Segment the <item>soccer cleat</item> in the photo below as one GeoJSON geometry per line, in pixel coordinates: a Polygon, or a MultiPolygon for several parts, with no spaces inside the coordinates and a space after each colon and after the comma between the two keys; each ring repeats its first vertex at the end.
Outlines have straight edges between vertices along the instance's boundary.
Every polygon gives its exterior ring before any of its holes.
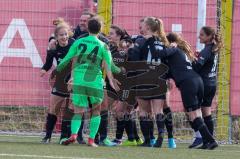
{"type": "Polygon", "coordinates": [[[208,144],[208,148],[206,149],[211,150],[212,150],[218,147],[218,143],[215,141],[212,142],[208,144]]]}
{"type": "Polygon", "coordinates": [[[75,135],[71,135],[71,137],[67,139],[62,139],[62,141],[60,141],[60,144],[63,145],[68,145],[75,142],[77,137],[77,134],[73,134],[75,135]]]}
{"type": "Polygon", "coordinates": [[[137,144],[136,140],[130,141],[131,140],[127,140],[123,142],[122,145],[125,146],[137,146],[137,144]]]}
{"type": "Polygon", "coordinates": [[[68,138],[61,138],[59,142],[60,145],[63,145],[63,141],[64,143],[67,139],[68,141],[68,138]]]}
{"type": "Polygon", "coordinates": [[[203,144],[203,145],[197,148],[198,149],[203,149],[212,150],[216,148],[217,146],[218,148],[218,145],[216,141],[211,142],[206,144],[203,144]]]}
{"type": "Polygon", "coordinates": [[[122,141],[117,139],[115,139],[111,141],[117,145],[122,145],[122,141]]]}
{"type": "Polygon", "coordinates": [[[176,144],[174,138],[169,138],[168,141],[168,147],[174,149],[176,148],[176,144]]]}
{"type": "Polygon", "coordinates": [[[137,140],[136,141],[138,146],[142,144],[143,144],[143,140],[140,138],[137,140]]]}
{"type": "Polygon", "coordinates": [[[94,141],[94,139],[88,138],[88,146],[94,147],[98,147],[98,146],[94,141]]]}
{"type": "Polygon", "coordinates": [[[59,141],[59,142],[63,139],[69,138],[71,135],[67,136],[68,135],[61,135],[59,141]]]}
{"type": "Polygon", "coordinates": [[[144,141],[143,144],[142,144],[138,146],[145,147],[152,147],[152,145],[148,142],[144,141]]]}
{"type": "Polygon", "coordinates": [[[162,147],[163,139],[162,137],[158,137],[158,139],[157,139],[155,144],[152,146],[156,148],[161,148],[162,147]]]}
{"type": "Polygon", "coordinates": [[[46,144],[50,143],[51,142],[51,138],[45,136],[41,141],[41,143],[46,144]]]}
{"type": "Polygon", "coordinates": [[[201,146],[196,148],[199,149],[208,149],[208,144],[204,144],[201,146]]]}
{"type": "Polygon", "coordinates": [[[106,146],[110,147],[118,145],[116,143],[111,141],[107,138],[105,139],[104,140],[99,142],[99,145],[106,146]]]}
{"type": "Polygon", "coordinates": [[[189,145],[189,148],[194,148],[202,144],[203,142],[202,138],[199,138],[197,136],[191,145],[189,145]]]}
{"type": "Polygon", "coordinates": [[[152,148],[156,142],[156,139],[150,139],[150,144],[152,148]]]}

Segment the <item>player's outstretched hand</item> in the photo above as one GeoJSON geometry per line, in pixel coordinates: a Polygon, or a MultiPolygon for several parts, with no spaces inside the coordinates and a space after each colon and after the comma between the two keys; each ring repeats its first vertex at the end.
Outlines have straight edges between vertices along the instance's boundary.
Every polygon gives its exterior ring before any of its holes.
{"type": "Polygon", "coordinates": [[[120,89],[119,85],[121,85],[121,84],[118,80],[113,78],[114,79],[110,80],[109,79],[110,85],[114,90],[119,91],[120,89]]]}
{"type": "Polygon", "coordinates": [[[72,92],[73,84],[73,78],[71,78],[67,83],[67,88],[69,92],[72,92]]]}

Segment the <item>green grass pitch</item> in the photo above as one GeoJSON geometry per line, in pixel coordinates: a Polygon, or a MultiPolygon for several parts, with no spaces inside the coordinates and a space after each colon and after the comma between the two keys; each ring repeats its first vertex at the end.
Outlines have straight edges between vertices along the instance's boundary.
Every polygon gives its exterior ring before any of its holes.
{"type": "Polygon", "coordinates": [[[109,148],[110,147],[102,147],[94,148],[83,145],[74,144],[67,146],[58,145],[56,137],[51,144],[41,144],[39,141],[42,139],[39,137],[32,137],[0,136],[0,159],[58,159],[236,159],[240,157],[240,145],[220,145],[220,147],[215,150],[210,151],[208,150],[201,150],[191,149],[191,150],[187,148],[188,144],[177,144],[177,149],[168,149],[165,142],[163,148],[159,149],[155,148],[129,147],[125,147],[121,146],[109,148]]]}

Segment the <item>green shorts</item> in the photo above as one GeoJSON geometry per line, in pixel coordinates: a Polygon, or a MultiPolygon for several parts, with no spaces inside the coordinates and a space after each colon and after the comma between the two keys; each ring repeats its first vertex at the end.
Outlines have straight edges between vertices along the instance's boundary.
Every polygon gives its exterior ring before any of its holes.
{"type": "Polygon", "coordinates": [[[90,87],[78,85],[73,87],[73,92],[71,96],[72,102],[74,106],[78,107],[82,107],[86,108],[90,105],[88,104],[101,104],[103,100],[104,95],[103,88],[104,87],[99,87],[102,89],[90,87]]]}

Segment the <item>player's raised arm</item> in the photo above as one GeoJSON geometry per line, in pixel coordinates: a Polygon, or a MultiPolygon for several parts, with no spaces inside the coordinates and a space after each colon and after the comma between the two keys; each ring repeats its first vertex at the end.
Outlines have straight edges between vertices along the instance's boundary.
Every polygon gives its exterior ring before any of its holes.
{"type": "Polygon", "coordinates": [[[106,65],[107,66],[105,66],[107,70],[105,71],[111,71],[112,66],[113,64],[112,65],[113,61],[112,63],[112,57],[107,45],[105,43],[103,50],[103,54],[102,52],[103,56],[103,60],[105,61],[106,65]]]}
{"type": "Polygon", "coordinates": [[[54,57],[54,50],[47,50],[47,54],[45,63],[42,68],[42,69],[46,71],[46,72],[50,70],[52,66],[54,57]]]}

